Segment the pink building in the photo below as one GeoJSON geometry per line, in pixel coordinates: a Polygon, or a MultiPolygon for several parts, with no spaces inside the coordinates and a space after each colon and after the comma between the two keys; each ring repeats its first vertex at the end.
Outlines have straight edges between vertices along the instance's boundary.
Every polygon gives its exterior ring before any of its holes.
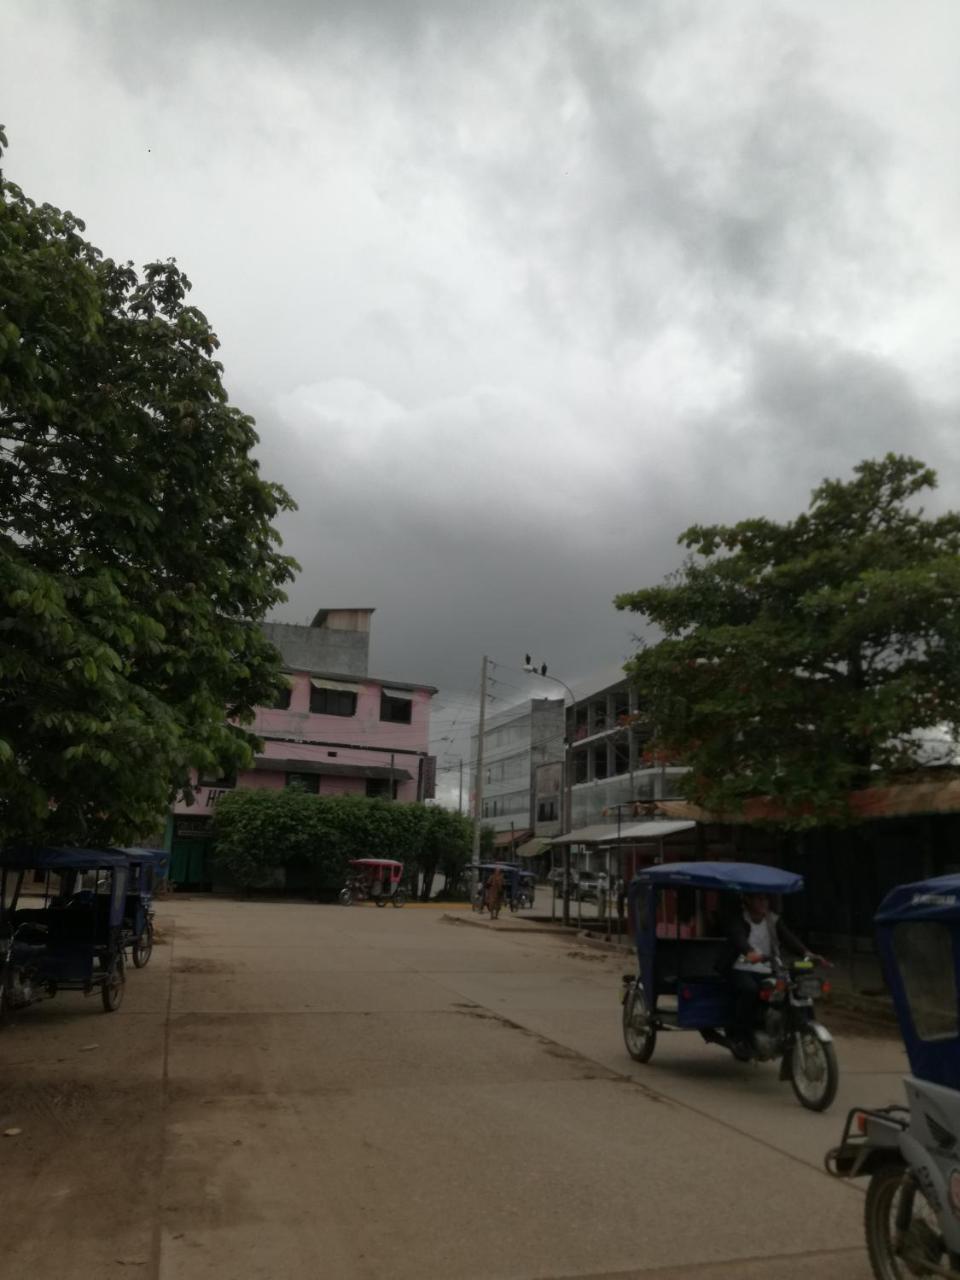
{"type": "Polygon", "coordinates": [[[282,654],[291,689],[271,708],[259,708],[252,729],[264,743],[251,768],[235,778],[201,778],[191,805],[178,796],[168,827],[168,844],[171,851],[171,878],[177,884],[200,884],[206,882],[206,855],[211,837],[213,811],[220,796],[232,787],[297,788],[316,794],[346,794],[414,801],[434,796],[435,762],[428,752],[432,686],[375,678],[367,675],[371,609],[319,611],[310,625],[264,624],[264,630],[282,654]]]}

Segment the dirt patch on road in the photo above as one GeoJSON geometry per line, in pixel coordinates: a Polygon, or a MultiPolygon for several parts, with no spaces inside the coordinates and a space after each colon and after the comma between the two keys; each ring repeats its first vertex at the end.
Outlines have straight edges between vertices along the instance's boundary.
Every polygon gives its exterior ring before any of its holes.
{"type": "Polygon", "coordinates": [[[174,972],[181,974],[208,975],[234,973],[234,967],[224,962],[207,958],[183,958],[175,961],[173,967],[174,972]]]}

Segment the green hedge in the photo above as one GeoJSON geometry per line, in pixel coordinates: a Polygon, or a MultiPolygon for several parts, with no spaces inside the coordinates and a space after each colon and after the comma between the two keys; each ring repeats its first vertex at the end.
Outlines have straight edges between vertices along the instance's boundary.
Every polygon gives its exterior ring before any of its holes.
{"type": "Polygon", "coordinates": [[[218,867],[242,888],[264,888],[275,884],[277,867],[288,873],[288,883],[322,893],[342,885],[348,859],[362,857],[388,857],[405,861],[408,871],[421,870],[427,878],[426,893],[437,871],[453,880],[470,858],[472,828],[469,820],[457,813],[422,804],[408,804],[349,796],[316,796],[291,787],[284,790],[238,790],[227,793],[218,801],[215,817],[215,859],[218,867]]]}

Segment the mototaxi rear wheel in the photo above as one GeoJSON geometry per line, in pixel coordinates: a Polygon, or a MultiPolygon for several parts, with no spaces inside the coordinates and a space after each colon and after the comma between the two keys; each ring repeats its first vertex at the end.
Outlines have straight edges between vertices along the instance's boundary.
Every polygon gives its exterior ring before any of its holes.
{"type": "Polygon", "coordinates": [[[404,891],[398,891],[391,897],[392,905],[396,908],[400,908],[405,904],[406,898],[404,891]]]}
{"type": "Polygon", "coordinates": [[[643,989],[638,983],[634,983],[627,991],[623,1003],[622,1026],[625,1046],[632,1059],[640,1063],[647,1063],[652,1056],[656,1045],[657,1031],[649,1010],[643,989]]]}
{"type": "Polygon", "coordinates": [[[116,953],[111,959],[106,976],[101,986],[101,994],[104,1012],[113,1012],[119,1009],[123,999],[125,983],[125,965],[122,951],[116,953]]]}
{"type": "Polygon", "coordinates": [[[141,969],[147,965],[151,957],[154,943],[154,934],[152,922],[147,921],[141,933],[134,942],[132,948],[132,957],[134,965],[137,969],[141,969]]]}

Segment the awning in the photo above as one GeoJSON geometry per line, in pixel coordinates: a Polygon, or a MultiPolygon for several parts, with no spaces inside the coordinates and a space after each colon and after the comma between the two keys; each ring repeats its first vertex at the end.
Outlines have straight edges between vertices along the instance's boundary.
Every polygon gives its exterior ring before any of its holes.
{"type": "Polygon", "coordinates": [[[526,841],[517,848],[516,852],[519,857],[530,858],[537,856],[550,846],[550,840],[545,838],[536,837],[526,841]]]}
{"type": "Polygon", "coordinates": [[[552,845],[577,844],[583,843],[594,844],[623,843],[658,839],[693,829],[697,824],[691,821],[667,821],[652,820],[638,823],[622,823],[618,828],[617,824],[599,824],[577,829],[554,838],[548,842],[552,845]]]}
{"type": "Polygon", "coordinates": [[[323,678],[311,678],[311,684],[314,688],[321,689],[354,693],[359,693],[359,684],[331,680],[323,678]]]}
{"type": "Polygon", "coordinates": [[[412,691],[410,690],[381,686],[381,692],[388,697],[400,699],[406,701],[410,701],[412,697],[412,691]]]}
{"type": "Polygon", "coordinates": [[[531,829],[520,829],[512,832],[508,830],[495,833],[493,843],[495,847],[502,847],[525,841],[531,837],[533,833],[531,829]]]}
{"type": "Polygon", "coordinates": [[[407,770],[396,767],[392,769],[388,766],[341,763],[303,759],[266,756],[257,756],[253,766],[256,771],[269,771],[283,773],[318,774],[324,776],[344,776],[360,778],[368,778],[393,779],[397,781],[412,781],[412,776],[407,770]]]}

